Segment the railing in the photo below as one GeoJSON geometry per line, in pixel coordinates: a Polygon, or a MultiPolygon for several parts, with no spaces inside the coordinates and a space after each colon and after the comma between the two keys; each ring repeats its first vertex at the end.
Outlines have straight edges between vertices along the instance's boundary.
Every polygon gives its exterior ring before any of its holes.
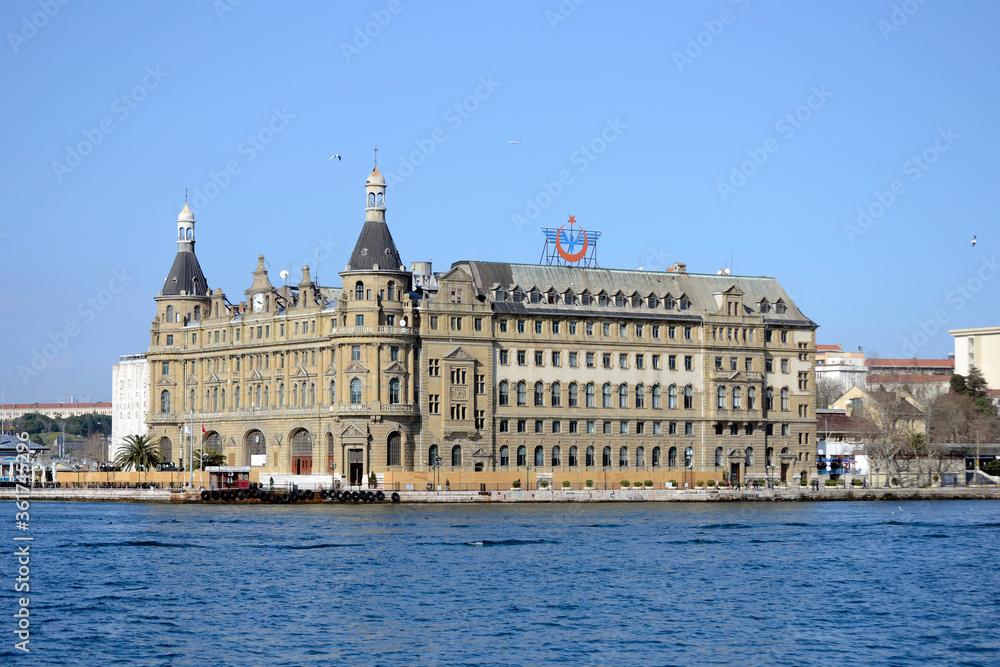
{"type": "Polygon", "coordinates": [[[413,412],[416,408],[415,404],[411,403],[400,403],[398,404],[380,404],[379,410],[383,412],[413,412]]]}
{"type": "Polygon", "coordinates": [[[759,372],[743,371],[729,371],[716,369],[714,379],[719,380],[729,380],[734,376],[740,374],[748,381],[761,381],[763,378],[763,374],[759,372]]]}
{"type": "Polygon", "coordinates": [[[412,333],[412,328],[408,327],[388,326],[356,326],[352,327],[335,327],[331,329],[331,335],[338,335],[377,334],[385,334],[408,335],[412,333]]]}
{"type": "Polygon", "coordinates": [[[350,404],[346,405],[339,405],[339,411],[344,413],[359,412],[369,412],[373,409],[371,405],[354,404],[350,404]]]}

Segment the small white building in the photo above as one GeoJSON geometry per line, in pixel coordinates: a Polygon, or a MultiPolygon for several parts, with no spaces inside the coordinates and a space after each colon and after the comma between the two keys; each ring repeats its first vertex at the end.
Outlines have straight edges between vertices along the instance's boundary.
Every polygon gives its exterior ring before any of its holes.
{"type": "Polygon", "coordinates": [[[967,376],[972,366],[977,367],[981,371],[987,383],[991,389],[1000,389],[1000,327],[984,327],[980,328],[958,329],[948,331],[954,338],[955,360],[955,373],[967,376]]]}
{"type": "Polygon", "coordinates": [[[119,363],[113,366],[112,417],[113,421],[111,442],[107,459],[112,462],[123,445],[124,438],[130,435],[146,435],[146,417],[149,407],[148,403],[149,399],[150,367],[145,354],[121,355],[119,363]]]}

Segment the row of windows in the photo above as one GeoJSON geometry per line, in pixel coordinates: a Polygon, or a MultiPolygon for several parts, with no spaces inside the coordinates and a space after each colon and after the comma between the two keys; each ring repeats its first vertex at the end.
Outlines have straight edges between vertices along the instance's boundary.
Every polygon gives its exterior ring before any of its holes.
{"type": "MultiPolygon", "coordinates": [[[[533,466],[544,467],[548,464],[552,467],[559,467],[563,465],[562,448],[558,445],[552,447],[547,462],[544,448],[540,445],[533,449],[533,466]]],[[[639,446],[634,449],[634,458],[630,459],[630,450],[626,445],[618,448],[617,467],[624,468],[630,467],[630,461],[634,461],[634,466],[641,468],[647,465],[645,447],[639,446]]],[[[596,467],[596,447],[588,446],[584,451],[583,467],[596,467]]],[[[521,445],[516,448],[516,458],[513,463],[517,467],[526,467],[528,450],[526,446],[521,445]]],[[[566,465],[570,467],[580,466],[579,448],[574,445],[569,447],[566,465]]],[[[678,467],[679,463],[678,457],[679,449],[673,446],[667,450],[666,467],[678,467]]],[[[499,464],[502,469],[511,466],[510,448],[505,445],[500,448],[499,464]]],[[[612,447],[606,445],[602,450],[601,467],[613,467],[612,447]]],[[[743,462],[746,468],[754,468],[756,463],[753,447],[747,447],[744,453],[743,462]]],[[[663,465],[660,446],[651,449],[650,465],[655,468],[663,465]]],[[[689,446],[684,449],[682,462],[684,467],[692,467],[694,463],[694,450],[689,446]]],[[[714,466],[721,469],[724,464],[724,452],[721,446],[714,450],[714,466]]],[[[774,451],[771,447],[765,449],[764,468],[775,466],[774,451]]],[[[458,462],[456,464],[453,447],[453,466],[461,465],[460,447],[456,446],[459,450],[458,462]]],[[[783,448],[782,453],[787,454],[789,449],[783,448]]],[[[436,447],[431,448],[436,454],[436,447]]]]}
{"type": "MultiPolygon", "coordinates": [[[[395,301],[402,298],[403,292],[402,288],[397,289],[396,283],[390,280],[387,284],[385,290],[379,290],[379,298],[390,301],[395,301]]],[[[354,300],[371,300],[372,296],[371,289],[367,289],[362,281],[357,281],[354,288],[354,300]]]]}
{"type": "MultiPolygon", "coordinates": [[[[288,407],[302,407],[316,405],[316,388],[314,383],[303,382],[291,384],[288,396],[288,407]]],[[[271,391],[269,386],[257,384],[247,389],[246,396],[246,408],[270,408],[271,391]]],[[[225,388],[221,389],[221,400],[218,387],[206,391],[206,404],[202,409],[215,411],[227,409],[225,398],[225,388]]],[[[391,378],[388,383],[388,404],[401,404],[403,397],[402,382],[397,378],[391,378]]],[[[360,378],[353,378],[349,385],[349,400],[351,404],[358,405],[362,404],[362,382],[360,378]]],[[[171,413],[171,392],[164,389],[161,393],[161,413],[171,413]]],[[[275,393],[277,407],[286,407],[286,391],[284,383],[280,383],[275,393]]],[[[233,391],[234,401],[233,409],[241,408],[241,396],[238,385],[234,385],[233,391]]],[[[336,402],[336,382],[332,379],[329,384],[329,397],[331,405],[336,402]]],[[[195,392],[193,388],[190,392],[190,402],[181,407],[184,411],[194,408],[195,392]]]]}
{"type": "MultiPolygon", "coordinates": [[[[528,419],[514,420],[517,433],[528,433],[528,419]]],[[[597,422],[591,420],[583,422],[586,434],[597,434],[597,422]]],[[[545,420],[534,420],[534,434],[545,434],[545,420]]],[[[579,433],[580,422],[573,420],[567,421],[568,433],[573,434],[579,433]]],[[[511,420],[501,419],[499,423],[499,433],[510,433],[511,420]]],[[[612,434],[613,428],[613,421],[602,421],[601,433],[608,435],[612,434]]],[[[552,420],[550,433],[557,434],[562,432],[562,420],[552,420]]],[[[667,435],[677,435],[679,426],[678,422],[667,422],[667,435]]],[[[694,435],[694,422],[684,422],[682,426],[684,435],[694,435]]],[[[618,426],[618,434],[629,434],[629,421],[619,421],[618,426]]],[[[638,421],[635,426],[637,435],[646,435],[646,422],[638,421]]],[[[662,435],[662,423],[658,422],[652,422],[652,435],[662,435]]]]}
{"type": "MultiPolygon", "coordinates": [[[[632,396],[626,383],[620,384],[615,392],[610,383],[604,383],[601,388],[601,408],[615,408],[615,395],[617,395],[617,408],[629,408],[630,397],[634,399],[634,406],[638,408],[646,408],[647,392],[645,385],[637,385],[632,396]]],[[[667,387],[667,407],[675,410],[678,406],[678,396],[682,397],[684,409],[694,409],[694,392],[692,384],[681,388],[672,384],[667,387]]],[[[597,406],[597,389],[595,383],[589,383],[583,386],[583,407],[593,408],[597,406]]],[[[513,388],[517,406],[528,406],[528,389],[526,381],[518,381],[513,388]]],[[[575,381],[568,385],[567,398],[567,407],[581,407],[580,387],[575,381]]],[[[561,383],[555,382],[550,386],[548,406],[557,407],[562,405],[563,392],[561,383]]],[[[511,384],[505,380],[498,385],[498,402],[501,407],[511,405],[511,384]]],[[[651,387],[648,393],[650,406],[654,409],[662,408],[662,388],[657,384],[651,387]]],[[[545,392],[543,383],[539,381],[533,385],[533,404],[538,407],[545,406],[545,392]]]]}
{"type": "Polygon", "coordinates": [[[668,292],[663,298],[652,294],[644,297],[635,292],[630,296],[620,292],[610,295],[602,291],[593,296],[588,290],[576,295],[571,289],[559,294],[553,289],[543,293],[535,288],[526,292],[517,287],[509,291],[503,288],[497,288],[494,293],[495,301],[512,301],[518,303],[527,302],[533,304],[554,304],[608,307],[612,306],[621,308],[625,307],[657,309],[661,306],[666,310],[675,310],[688,311],[691,307],[692,303],[685,293],[675,297],[668,292]]]}
{"type": "MultiPolygon", "coordinates": [[[[634,337],[640,339],[644,338],[647,327],[653,339],[660,339],[662,330],[666,329],[666,339],[677,339],[679,333],[683,335],[684,340],[693,340],[694,326],[660,325],[635,324],[617,323],[617,329],[618,338],[625,339],[629,338],[630,328],[633,333],[634,337]]],[[[600,331],[603,337],[608,338],[612,336],[613,326],[610,322],[597,323],[591,322],[583,322],[583,330],[586,336],[595,336],[595,331],[600,331]]],[[[579,328],[577,320],[564,322],[557,320],[549,321],[549,334],[560,335],[563,331],[564,324],[569,335],[577,335],[579,328]]],[[[528,333],[528,320],[523,319],[513,320],[501,319],[498,323],[499,333],[508,333],[510,329],[510,322],[514,323],[516,333],[521,334],[528,333]]],[[[544,333],[544,325],[547,320],[537,319],[532,321],[531,330],[536,334],[540,335],[544,333]]]]}
{"type": "MultiPolygon", "coordinates": [[[[651,366],[647,366],[645,354],[639,353],[632,355],[625,353],[617,353],[617,360],[618,368],[627,369],[631,367],[630,360],[634,361],[634,367],[640,371],[650,367],[654,370],[662,370],[662,356],[658,354],[651,354],[651,366]]],[[[563,363],[563,351],[550,351],[549,356],[549,363],[554,367],[561,367],[563,363]]],[[[588,368],[596,368],[598,358],[596,353],[586,351],[583,355],[584,364],[588,368]]],[[[600,359],[603,368],[609,369],[614,368],[615,356],[611,353],[601,353],[600,359]]],[[[532,353],[532,357],[535,366],[546,366],[546,352],[537,350],[532,353]]],[[[568,352],[566,358],[569,367],[575,368],[580,366],[580,354],[576,352],[568,352]]],[[[527,366],[528,356],[528,350],[515,350],[517,366],[527,366]]],[[[678,355],[667,355],[667,369],[676,371],[678,367],[678,355]]],[[[504,365],[510,365],[510,350],[499,350],[499,364],[504,365]]],[[[686,354],[683,358],[684,370],[690,371],[694,370],[694,357],[686,354]]]]}

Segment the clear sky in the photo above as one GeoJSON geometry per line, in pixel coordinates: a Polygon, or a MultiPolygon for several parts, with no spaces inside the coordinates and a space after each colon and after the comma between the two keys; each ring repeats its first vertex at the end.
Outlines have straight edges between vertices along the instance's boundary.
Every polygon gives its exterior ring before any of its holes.
{"type": "Polygon", "coordinates": [[[87,3],[77,0],[13,0],[0,4],[4,203],[0,221],[0,377],[7,402],[111,397],[111,367],[120,355],[146,351],[155,298],[176,253],[175,222],[188,187],[196,219],[197,254],[210,285],[239,302],[262,252],[276,284],[282,268],[296,281],[305,262],[322,283],[336,285],[364,219],[364,185],[377,144],[380,167],[389,179],[387,219],[404,262],[431,260],[438,271],[461,259],[538,262],[544,241],[539,227],[561,225],[571,213],[586,228],[603,231],[597,258],[606,267],[660,269],[682,260],[691,272],[713,273],[730,264],[736,274],[775,276],[819,328],[817,340],[890,357],[944,357],[953,347],[947,328],[998,325],[998,205],[1000,6],[996,2],[892,1],[545,2],[273,2],[225,0],[87,3]]]}

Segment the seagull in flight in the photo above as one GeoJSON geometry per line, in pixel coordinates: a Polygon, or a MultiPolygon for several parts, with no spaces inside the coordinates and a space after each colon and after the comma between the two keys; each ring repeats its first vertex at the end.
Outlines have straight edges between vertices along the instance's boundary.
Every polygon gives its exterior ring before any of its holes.
{"type": "Polygon", "coordinates": [[[519,144],[523,143],[519,140],[512,140],[508,142],[511,144],[519,144]]]}
{"type": "Polygon", "coordinates": [[[341,157],[339,154],[335,154],[328,159],[332,160],[333,158],[337,158],[339,162],[342,158],[341,157]]]}
{"type": "Polygon", "coordinates": [[[973,248],[976,244],[977,242],[977,237],[975,234],[971,242],[973,248]]]}

